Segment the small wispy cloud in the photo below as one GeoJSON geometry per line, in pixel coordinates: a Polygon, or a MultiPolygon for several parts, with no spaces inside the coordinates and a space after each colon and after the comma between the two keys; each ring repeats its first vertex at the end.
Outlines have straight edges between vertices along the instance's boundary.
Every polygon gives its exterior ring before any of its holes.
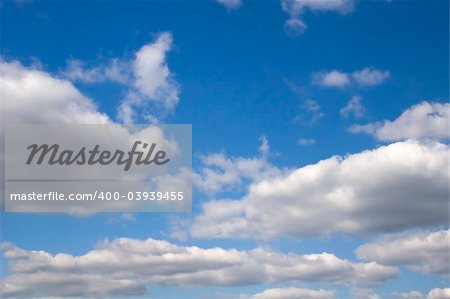
{"type": "Polygon", "coordinates": [[[298,140],[298,142],[299,144],[304,146],[313,145],[317,142],[316,141],[315,139],[302,138],[298,140]]]}
{"type": "Polygon", "coordinates": [[[333,12],[342,14],[346,14],[352,12],[354,8],[354,0],[330,0],[326,1],[308,0],[281,0],[282,9],[289,15],[289,19],[286,21],[285,26],[286,33],[290,35],[298,35],[303,33],[307,30],[307,26],[302,17],[304,13],[308,10],[315,12],[333,12]]]}
{"type": "Polygon", "coordinates": [[[429,139],[446,140],[450,139],[450,132],[447,127],[450,121],[450,103],[443,103],[423,102],[407,109],[396,119],[391,121],[387,120],[361,125],[354,125],[348,129],[352,133],[364,133],[369,134],[382,141],[395,141],[409,139],[429,139]]]}
{"type": "Polygon", "coordinates": [[[361,97],[359,96],[353,96],[349,101],[346,106],[341,109],[340,112],[341,116],[346,117],[352,116],[356,118],[360,117],[365,113],[365,109],[361,102],[361,97]]]}
{"type": "Polygon", "coordinates": [[[372,67],[366,67],[366,68],[349,73],[338,70],[334,70],[328,71],[317,72],[312,75],[312,83],[319,86],[326,87],[342,88],[354,85],[362,87],[367,86],[374,86],[379,85],[386,81],[391,76],[389,71],[383,71],[376,69],[372,67]]]}
{"type": "Polygon", "coordinates": [[[114,58],[104,64],[90,66],[85,62],[74,59],[68,61],[65,69],[61,72],[61,76],[73,82],[81,82],[87,84],[92,84],[108,82],[116,83],[124,86],[127,91],[118,109],[118,118],[125,123],[133,123],[137,117],[141,117],[146,120],[153,123],[157,122],[167,114],[173,110],[179,101],[179,96],[180,88],[168,66],[167,59],[167,53],[171,50],[173,41],[171,32],[163,32],[156,37],[153,41],[146,44],[136,51],[132,59],[120,58],[114,58]]]}
{"type": "Polygon", "coordinates": [[[215,1],[224,6],[229,10],[233,10],[237,9],[242,5],[242,1],[240,0],[217,0],[215,1]]]}
{"type": "Polygon", "coordinates": [[[315,123],[321,119],[325,114],[323,113],[321,108],[319,104],[315,101],[311,99],[307,99],[303,104],[301,107],[301,113],[294,117],[293,121],[303,121],[311,125],[315,123]]]}

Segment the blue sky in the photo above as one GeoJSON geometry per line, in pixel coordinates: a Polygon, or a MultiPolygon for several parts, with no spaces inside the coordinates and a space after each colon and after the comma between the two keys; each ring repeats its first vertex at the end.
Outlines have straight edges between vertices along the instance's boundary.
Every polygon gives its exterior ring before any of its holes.
{"type": "MultiPolygon", "coordinates": [[[[9,81],[6,65],[16,61],[23,72],[41,72],[57,80],[68,82],[98,106],[96,113],[104,113],[114,122],[124,122],[118,110],[124,102],[135,112],[134,123],[147,123],[150,117],[162,123],[193,124],[193,165],[199,179],[194,183],[193,213],[185,214],[163,213],[103,214],[81,218],[69,215],[1,213],[2,239],[28,251],[41,250],[52,254],[63,253],[79,256],[91,251],[100,242],[124,237],[140,240],[152,238],[183,246],[216,247],[246,251],[261,247],[283,254],[291,253],[299,255],[328,252],[353,263],[376,261],[382,266],[399,268],[399,275],[375,285],[327,282],[316,279],[270,279],[224,287],[217,283],[200,285],[180,282],[145,282],[149,291],[142,298],[233,298],[273,288],[298,288],[336,290],[338,298],[369,298],[371,291],[384,298],[419,298],[415,297],[395,297],[394,293],[418,291],[425,297],[433,288],[448,288],[448,268],[442,271],[425,270],[430,260],[406,263],[368,253],[369,261],[354,253],[360,245],[383,243],[384,238],[405,239],[442,232],[448,245],[448,218],[442,217],[442,211],[448,208],[448,187],[430,184],[448,177],[448,138],[448,67],[448,1],[329,1],[338,4],[319,6],[307,1],[244,1],[237,7],[212,1],[73,1],[37,1],[3,2],[1,9],[1,40],[2,80],[9,81]],[[349,203],[357,206],[369,203],[368,211],[344,214],[366,224],[339,227],[346,220],[336,220],[337,224],[308,230],[305,222],[291,218],[292,230],[280,221],[270,222],[270,210],[265,210],[249,189],[264,180],[274,182],[304,167],[335,156],[358,155],[366,150],[374,152],[366,166],[355,166],[356,176],[383,180],[385,174],[391,174],[394,185],[386,188],[398,188],[398,205],[393,205],[402,220],[391,225],[371,224],[381,218],[385,206],[376,204],[389,197],[383,188],[356,183],[352,190],[361,196],[349,203]],[[134,59],[144,45],[157,45],[169,47],[156,53],[164,56],[154,75],[169,71],[159,87],[175,96],[177,104],[169,107],[166,100],[144,92],[130,82],[138,77],[130,74],[134,59]],[[228,235],[217,231],[198,233],[197,227],[206,224],[222,228],[205,208],[205,203],[221,201],[228,212],[227,199],[242,203],[247,214],[238,216],[230,214],[228,221],[237,217],[251,227],[248,233],[239,229],[228,235]],[[390,156],[394,161],[380,160],[376,150],[394,144],[403,150],[409,172],[397,171],[398,156],[390,156]],[[202,188],[213,180],[201,171],[206,168],[235,177],[234,182],[214,181],[218,186],[214,191],[202,188]],[[113,60],[123,63],[120,71],[131,78],[121,83],[101,73],[113,60]],[[252,159],[263,166],[256,173],[246,173],[238,163],[252,159]],[[228,168],[205,163],[205,157],[228,160],[228,168]],[[298,20],[308,27],[303,33],[289,26],[288,20],[298,20]],[[138,106],[126,101],[130,91],[142,95],[138,106]],[[267,219],[252,222],[249,210],[269,215],[267,219]],[[436,163],[420,163],[423,151],[436,158],[436,163]],[[69,65],[76,60],[80,65],[81,77],[77,77],[69,65]],[[413,186],[423,184],[431,187],[417,195],[413,186]],[[416,220],[403,215],[419,215],[421,210],[431,215],[416,220]],[[89,70],[95,70],[92,80],[85,80],[89,70]],[[266,141],[270,149],[259,148],[266,141]],[[412,113],[400,119],[405,110],[412,113]],[[173,232],[182,230],[182,238],[173,232]],[[428,171],[430,176],[416,175],[428,171]],[[266,235],[273,227],[275,234],[266,235]],[[417,201],[407,201],[416,195],[417,201]],[[363,196],[374,198],[372,203],[363,196]]],[[[279,202],[293,204],[301,211],[309,211],[302,198],[309,196],[308,192],[317,192],[316,202],[321,211],[329,209],[330,214],[318,212],[317,222],[329,222],[323,216],[334,217],[330,206],[321,206],[321,193],[315,189],[303,189],[301,181],[298,190],[292,187],[293,196],[279,202]]],[[[13,271],[6,265],[9,259],[2,257],[2,276],[7,278],[13,271]]],[[[434,245],[442,250],[442,244],[429,243],[412,251],[428,250],[434,245]]],[[[13,112],[9,122],[29,122],[17,116],[13,112]]],[[[45,95],[34,94],[35,102],[45,101],[45,95]]],[[[353,185],[347,182],[327,195],[353,185]]],[[[3,98],[7,106],[20,98],[3,98]]],[[[338,166],[330,166],[331,171],[346,172],[338,166]]],[[[320,177],[317,184],[327,184],[328,179],[320,177]]],[[[448,262],[448,250],[439,262],[448,262]]],[[[45,115],[45,111],[35,110],[36,115],[45,115]]],[[[51,117],[38,122],[53,122],[51,117]]],[[[267,200],[278,200],[268,195],[267,200]]]]}

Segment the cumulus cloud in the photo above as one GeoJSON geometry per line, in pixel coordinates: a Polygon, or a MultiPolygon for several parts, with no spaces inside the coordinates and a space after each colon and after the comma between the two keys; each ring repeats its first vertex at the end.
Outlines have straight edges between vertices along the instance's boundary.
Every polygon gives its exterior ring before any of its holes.
{"type": "Polygon", "coordinates": [[[365,125],[354,125],[348,130],[353,133],[366,133],[374,136],[376,139],[384,141],[393,141],[404,140],[409,138],[420,139],[424,139],[428,138],[441,140],[450,139],[449,121],[450,119],[450,103],[435,103],[426,101],[409,108],[405,111],[396,119],[392,121],[387,120],[365,125]]]}
{"type": "Polygon", "coordinates": [[[269,142],[267,138],[268,137],[263,136],[259,139],[261,140],[261,144],[259,148],[258,148],[260,152],[263,157],[268,157],[270,152],[270,147],[269,142]]]}
{"type": "Polygon", "coordinates": [[[0,96],[3,106],[2,122],[7,123],[71,123],[94,124],[106,124],[112,122],[105,114],[98,112],[95,103],[76,89],[69,81],[53,77],[47,73],[38,69],[31,67],[25,67],[16,61],[12,62],[0,61],[0,96]]]}
{"type": "Polygon", "coordinates": [[[363,245],[357,248],[356,254],[359,259],[364,260],[376,261],[385,265],[406,266],[412,270],[430,274],[445,275],[450,275],[450,265],[450,232],[448,229],[429,233],[406,234],[387,236],[375,242],[363,245]]]}
{"type": "Polygon", "coordinates": [[[342,14],[346,14],[353,11],[354,5],[354,0],[331,0],[327,1],[307,0],[281,0],[282,9],[288,14],[289,18],[285,24],[285,29],[288,34],[297,35],[301,34],[305,32],[307,28],[307,26],[302,19],[304,14],[308,10],[315,12],[336,12],[342,14]]]}
{"type": "Polygon", "coordinates": [[[123,238],[112,241],[105,241],[92,250],[82,255],[76,256],[64,253],[53,254],[43,251],[29,251],[10,244],[3,244],[4,257],[8,262],[11,275],[3,278],[1,292],[3,298],[27,296],[94,296],[100,294],[118,295],[142,293],[146,284],[173,284],[185,286],[235,286],[259,283],[276,283],[290,281],[324,282],[347,285],[378,285],[396,277],[399,270],[393,267],[381,266],[374,262],[366,263],[354,263],[327,253],[298,255],[290,253],[284,254],[261,248],[250,250],[190,247],[179,246],[165,241],[150,239],[143,240],[123,238]],[[85,281],[83,288],[74,287],[85,281]]]}
{"type": "Polygon", "coordinates": [[[103,65],[91,67],[87,67],[85,62],[79,60],[73,59],[68,61],[67,64],[66,69],[62,71],[61,75],[69,80],[73,82],[96,83],[105,82],[109,81],[118,83],[127,84],[129,81],[129,67],[127,63],[123,61],[116,58],[111,60],[107,65],[103,65]]]}
{"type": "Polygon", "coordinates": [[[365,67],[367,68],[349,73],[338,70],[333,70],[326,72],[317,72],[313,74],[312,79],[312,83],[319,86],[328,87],[343,88],[351,85],[364,86],[373,86],[382,84],[384,81],[390,77],[390,72],[378,70],[372,67],[365,67]]]}
{"type": "Polygon", "coordinates": [[[243,295],[238,298],[242,299],[332,299],[336,298],[336,291],[320,290],[315,290],[300,288],[296,288],[292,287],[290,288],[278,288],[268,289],[256,294],[252,295],[243,295]]]}
{"type": "Polygon", "coordinates": [[[229,10],[232,10],[237,9],[242,5],[242,1],[240,0],[216,0],[217,2],[218,3],[224,6],[229,10]]]}
{"type": "MultiPolygon", "coordinates": [[[[105,114],[98,111],[94,101],[82,94],[70,81],[56,77],[34,66],[27,67],[16,61],[8,62],[0,60],[0,97],[2,101],[2,123],[11,124],[113,124],[112,120],[105,114]]],[[[147,127],[132,133],[124,127],[116,124],[105,145],[115,147],[119,145],[131,145],[136,140],[157,142],[160,147],[175,156],[179,149],[175,141],[166,139],[163,129],[156,127],[147,127]]],[[[48,179],[52,179],[64,177],[64,169],[45,168],[37,170],[30,167],[27,171],[30,176],[48,179]]],[[[101,204],[86,205],[81,208],[74,201],[67,204],[64,211],[76,215],[92,214],[103,208],[101,204]]],[[[105,178],[111,178],[111,168],[86,172],[86,169],[74,169],[72,174],[77,177],[87,178],[95,176],[105,178]]],[[[84,134],[84,143],[90,143],[94,145],[98,142],[98,127],[94,127],[84,134]]],[[[127,211],[137,205],[123,201],[108,205],[107,209],[127,211]]],[[[149,169],[125,172],[121,178],[132,177],[147,178],[149,174],[149,169]]],[[[49,207],[41,204],[34,204],[30,202],[27,207],[30,211],[37,212],[49,207]]],[[[79,138],[67,139],[66,146],[79,146],[79,138]]],[[[162,176],[156,177],[155,190],[161,185],[162,176]]],[[[0,145],[0,153],[3,158],[4,153],[0,145]]],[[[4,191],[4,186],[0,185],[0,191],[4,191]]],[[[149,188],[149,184],[141,187],[145,188],[149,188]]],[[[4,196],[0,201],[4,205],[4,196]]],[[[4,134],[2,126],[0,133],[4,134]]],[[[130,189],[129,185],[122,187],[130,189]]],[[[14,171],[20,171],[17,167],[14,171]]]]}
{"type": "Polygon", "coordinates": [[[345,107],[344,107],[340,110],[340,114],[344,117],[352,116],[357,118],[362,116],[365,112],[365,108],[364,107],[361,103],[361,97],[359,96],[353,96],[349,101],[345,107]]]}
{"type": "Polygon", "coordinates": [[[142,115],[148,122],[158,122],[158,115],[162,116],[174,109],[179,100],[179,87],[174,78],[167,64],[167,54],[170,50],[172,46],[172,35],[168,31],[159,35],[153,43],[146,44],[136,52],[134,61],[132,62],[133,76],[132,83],[133,87],[129,91],[119,108],[118,112],[120,117],[124,123],[130,123],[134,122],[136,115],[136,109],[143,111],[142,115]],[[153,108],[160,111],[158,113],[152,112],[146,112],[150,103],[154,104],[153,108]]]}
{"type": "Polygon", "coordinates": [[[78,81],[86,83],[113,82],[124,85],[128,91],[121,104],[118,111],[118,115],[121,120],[126,123],[130,123],[134,122],[135,118],[140,116],[150,122],[157,122],[159,117],[163,117],[167,113],[173,110],[179,101],[179,87],[173,75],[168,66],[167,59],[167,55],[172,47],[172,36],[170,32],[163,32],[157,36],[155,40],[144,45],[134,53],[133,59],[117,58],[111,59],[108,64],[89,67],[83,62],[79,60],[69,60],[66,69],[60,74],[64,77],[74,82],[78,81]],[[152,112],[147,111],[151,103],[152,112]],[[145,112],[137,115],[137,110],[145,112]]]}
{"type": "Polygon", "coordinates": [[[428,293],[427,299],[449,299],[450,297],[450,288],[443,288],[445,289],[439,288],[435,288],[428,293]]]}
{"type": "Polygon", "coordinates": [[[391,231],[416,227],[425,227],[447,224],[449,220],[448,209],[449,192],[448,187],[449,176],[448,167],[449,145],[433,142],[409,141],[396,143],[344,157],[337,156],[269,178],[250,184],[247,194],[236,200],[216,200],[204,204],[202,213],[193,219],[190,232],[193,237],[225,237],[234,238],[238,237],[269,238],[284,235],[295,237],[340,232],[354,234],[391,231]]]}

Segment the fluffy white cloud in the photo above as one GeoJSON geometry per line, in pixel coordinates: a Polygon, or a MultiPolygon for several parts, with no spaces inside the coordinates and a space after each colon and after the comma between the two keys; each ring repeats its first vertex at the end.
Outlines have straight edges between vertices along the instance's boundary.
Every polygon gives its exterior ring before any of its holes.
{"type": "Polygon", "coordinates": [[[231,10],[239,8],[242,4],[242,1],[240,0],[216,0],[219,4],[224,5],[227,9],[231,10]]]}
{"type": "Polygon", "coordinates": [[[172,36],[170,32],[163,32],[153,41],[142,46],[134,55],[133,59],[130,60],[118,58],[111,59],[109,64],[91,67],[86,67],[82,61],[76,60],[70,60],[66,69],[62,72],[62,76],[73,81],[80,81],[86,83],[95,83],[109,81],[119,83],[125,85],[128,91],[118,111],[120,119],[126,123],[132,123],[137,116],[141,116],[152,122],[157,122],[158,118],[173,110],[179,101],[179,87],[174,78],[167,64],[167,53],[172,49],[172,36]],[[147,111],[150,104],[153,104],[151,113],[147,111]],[[139,115],[136,111],[137,109],[144,112],[139,115]]]}
{"type": "Polygon", "coordinates": [[[239,299],[332,299],[336,298],[336,291],[320,290],[315,290],[300,288],[296,288],[292,287],[290,288],[278,288],[268,289],[256,294],[252,295],[242,295],[239,299]]]}
{"type": "Polygon", "coordinates": [[[352,234],[389,231],[415,227],[424,227],[447,224],[449,220],[448,210],[449,186],[448,164],[449,146],[441,143],[410,141],[396,143],[344,157],[337,156],[270,178],[250,184],[247,194],[240,200],[216,200],[204,204],[202,213],[194,218],[190,230],[192,237],[237,237],[268,238],[283,235],[298,237],[302,235],[340,232],[352,234]]]}
{"type": "Polygon", "coordinates": [[[311,125],[315,123],[321,119],[325,114],[323,113],[321,108],[319,104],[315,101],[311,99],[307,99],[301,107],[301,112],[292,120],[297,121],[301,120],[311,125]]]}
{"type": "MultiPolygon", "coordinates": [[[[109,124],[113,123],[107,115],[99,112],[94,102],[83,94],[69,81],[58,78],[35,67],[26,67],[16,61],[8,62],[0,60],[0,97],[2,101],[2,123],[11,124],[109,124]]],[[[156,127],[147,128],[130,134],[128,130],[118,124],[113,133],[108,136],[109,145],[119,145],[132,144],[134,139],[156,142],[169,153],[175,154],[178,149],[175,141],[166,139],[162,130],[156,127]]],[[[84,215],[97,212],[101,205],[90,205],[83,208],[67,205],[65,211],[71,214],[84,215]]],[[[43,169],[38,173],[46,178],[57,178],[62,169],[43,169]]],[[[99,132],[92,129],[91,135],[85,134],[85,142],[91,141],[94,145],[99,136],[93,132],[99,132]]],[[[77,177],[84,177],[89,176],[85,169],[76,169],[72,175],[77,173],[77,177]]],[[[149,169],[133,172],[134,177],[145,177],[149,169]]],[[[127,210],[135,204],[123,202],[119,203],[121,209],[127,210]]],[[[110,173],[110,169],[96,170],[96,174],[101,176],[110,173]]],[[[35,205],[28,205],[29,211],[40,211],[42,207],[35,205]]],[[[67,144],[77,144],[77,138],[68,139],[67,144]]],[[[0,143],[0,157],[4,155],[2,146],[0,143]]],[[[5,198],[1,196],[0,201],[3,206],[5,198]]],[[[132,174],[123,172],[124,178],[132,174]]],[[[0,194],[4,191],[0,183],[0,194]]],[[[0,133],[3,137],[4,132],[2,127],[0,133]]],[[[5,159],[0,159],[0,165],[5,159]]],[[[114,203],[109,208],[114,209],[114,203]]],[[[88,174],[93,174],[91,169],[88,174]]],[[[1,143],[4,138],[0,138],[1,143]]]]}
{"type": "Polygon", "coordinates": [[[360,86],[373,86],[381,84],[390,77],[390,72],[378,70],[372,67],[368,67],[351,73],[343,72],[339,70],[334,70],[327,72],[318,72],[313,74],[312,79],[313,84],[325,87],[329,87],[342,88],[348,86],[352,84],[360,86]]]}
{"type": "Polygon", "coordinates": [[[365,244],[357,248],[356,254],[359,259],[370,261],[374,261],[386,265],[393,265],[397,266],[404,265],[415,271],[441,275],[446,275],[450,274],[450,230],[442,230],[436,232],[401,235],[385,236],[384,238],[369,244],[365,244]]]}
{"type": "Polygon", "coordinates": [[[285,26],[287,33],[294,35],[302,34],[307,28],[306,24],[303,22],[302,17],[305,11],[309,10],[315,12],[335,12],[343,14],[346,14],[352,11],[354,7],[354,0],[328,0],[324,1],[310,0],[281,0],[282,8],[289,16],[289,19],[286,21],[285,26]]]}
{"type": "Polygon", "coordinates": [[[355,80],[358,85],[365,86],[371,86],[378,85],[382,83],[391,76],[389,71],[382,71],[375,69],[371,67],[367,67],[362,70],[353,72],[351,77],[355,80]]]}
{"type": "Polygon", "coordinates": [[[345,107],[340,110],[340,114],[345,117],[352,115],[355,117],[360,117],[365,113],[365,109],[363,105],[361,103],[361,97],[359,96],[353,96],[349,101],[345,107]]]}
{"type": "Polygon", "coordinates": [[[427,299],[449,299],[450,297],[450,288],[440,289],[442,288],[435,288],[428,293],[427,299]]]}
{"type": "Polygon", "coordinates": [[[10,297],[31,296],[36,294],[50,296],[65,296],[78,295],[92,296],[100,294],[120,295],[143,292],[145,284],[173,284],[187,286],[233,286],[260,283],[275,283],[289,281],[325,282],[348,285],[378,285],[396,277],[399,271],[393,267],[381,266],[374,262],[366,263],[353,263],[328,253],[299,255],[295,254],[284,254],[261,248],[246,251],[234,249],[188,247],[178,246],[165,241],[150,239],[143,240],[120,238],[111,242],[105,241],[96,248],[83,255],[75,256],[66,253],[50,254],[44,251],[28,251],[9,244],[3,244],[4,257],[8,262],[11,275],[2,280],[2,295],[10,297]],[[84,281],[85,288],[75,288],[77,280],[80,284],[84,281]]]}
{"type": "Polygon", "coordinates": [[[47,73],[32,67],[25,67],[18,62],[12,62],[0,61],[0,97],[2,100],[2,122],[7,123],[71,123],[94,124],[104,124],[112,122],[105,114],[98,112],[96,106],[93,101],[85,96],[76,89],[69,81],[55,78],[47,73]]]}
{"type": "Polygon", "coordinates": [[[323,72],[317,73],[313,75],[313,83],[321,86],[330,87],[339,87],[339,88],[347,86],[350,84],[350,78],[348,74],[340,71],[338,70],[333,70],[329,72],[323,72]]]}
{"type": "Polygon", "coordinates": [[[392,121],[387,120],[380,122],[372,123],[365,125],[354,125],[348,131],[355,133],[365,133],[370,134],[379,140],[388,141],[393,141],[402,140],[410,138],[419,139],[424,139],[428,138],[435,139],[450,139],[450,133],[449,127],[450,123],[450,103],[441,103],[423,102],[409,108],[405,111],[396,119],[392,121]]]}
{"type": "Polygon", "coordinates": [[[263,157],[268,157],[270,153],[270,146],[268,140],[265,136],[262,136],[260,140],[261,140],[261,144],[259,148],[258,148],[260,152],[263,157]]]}

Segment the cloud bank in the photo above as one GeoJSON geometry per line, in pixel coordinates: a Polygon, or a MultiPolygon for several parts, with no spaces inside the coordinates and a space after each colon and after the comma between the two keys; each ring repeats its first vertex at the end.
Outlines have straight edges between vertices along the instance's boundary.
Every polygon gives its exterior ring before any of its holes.
{"type": "Polygon", "coordinates": [[[285,254],[262,248],[248,250],[190,247],[178,246],[166,241],[151,239],[144,240],[123,238],[112,241],[105,241],[96,248],[82,255],[76,256],[64,253],[53,254],[43,251],[29,251],[7,243],[2,245],[4,257],[8,262],[11,274],[1,281],[1,290],[3,298],[13,298],[22,296],[81,296],[141,294],[145,291],[145,286],[149,284],[170,284],[186,286],[240,286],[261,283],[275,283],[291,281],[324,282],[347,285],[379,285],[398,276],[398,270],[394,267],[382,266],[374,262],[366,263],[354,263],[327,253],[298,255],[289,253],[285,254]],[[86,288],[78,287],[81,282],[86,288]]]}
{"type": "Polygon", "coordinates": [[[305,166],[281,175],[250,184],[247,195],[237,200],[221,200],[209,201],[203,205],[203,212],[194,218],[190,230],[192,237],[221,238],[252,237],[250,238],[270,238],[285,235],[296,238],[305,235],[340,233],[357,234],[393,231],[417,227],[428,227],[447,224],[449,220],[448,212],[449,182],[448,163],[449,145],[433,142],[422,142],[410,140],[391,144],[367,151],[342,157],[336,156],[311,165],[305,166]]]}

